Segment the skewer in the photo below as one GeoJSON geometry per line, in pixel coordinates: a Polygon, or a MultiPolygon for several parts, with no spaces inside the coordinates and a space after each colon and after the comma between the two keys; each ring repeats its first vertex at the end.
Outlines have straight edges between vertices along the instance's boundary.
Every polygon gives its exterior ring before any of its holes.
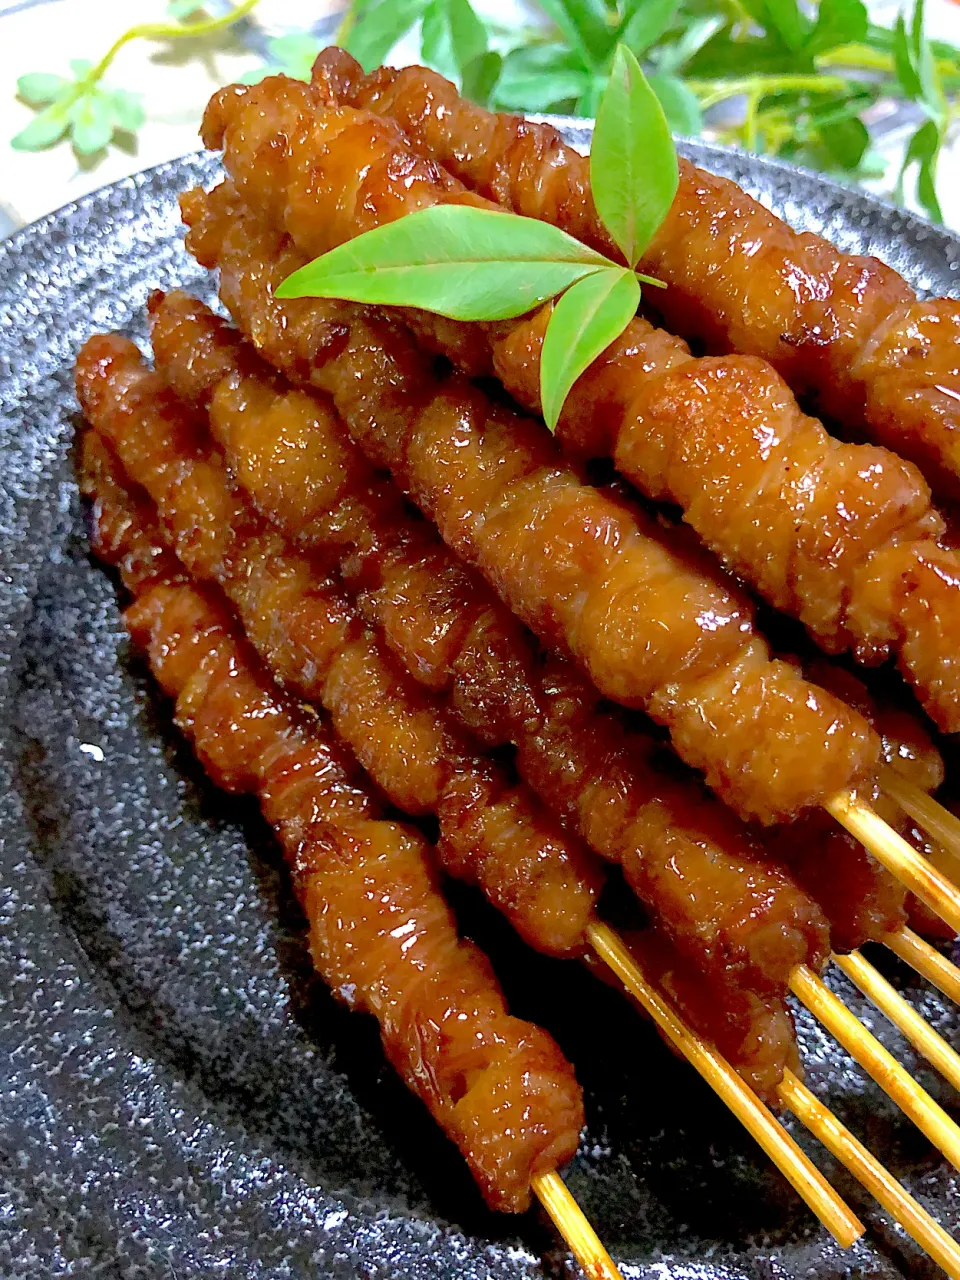
{"type": "Polygon", "coordinates": [[[832,960],[860,990],[902,1033],[910,1042],[948,1081],[955,1089],[960,1089],[960,1056],[951,1047],[877,970],[857,951],[845,956],[833,955],[832,960]]]}
{"type": "Polygon", "coordinates": [[[557,1172],[551,1172],[534,1175],[531,1181],[531,1187],[579,1264],[588,1280],[623,1280],[621,1273],[606,1250],[577,1202],[557,1172]]]}
{"type": "Polygon", "coordinates": [[[594,949],[670,1040],[706,1080],[843,1247],[850,1247],[863,1233],[864,1227],[805,1154],[717,1051],[689,1030],[652,984],[648,982],[636,960],[618,935],[603,922],[593,921],[587,926],[587,937],[594,949]]]}
{"type": "Polygon", "coordinates": [[[960,1280],[960,1247],[934,1218],[916,1201],[876,1158],[810,1091],[792,1072],[787,1070],[779,1089],[780,1097],[796,1116],[874,1197],[952,1280],[960,1280]]]}
{"type": "Polygon", "coordinates": [[[918,973],[925,978],[956,1003],[960,1004],[960,970],[931,945],[909,928],[905,927],[885,937],[884,944],[918,973]]]}
{"type": "Polygon", "coordinates": [[[793,992],[955,1167],[960,1168],[960,1128],[859,1021],[807,965],[796,967],[791,977],[790,987],[793,992]]]}
{"type": "Polygon", "coordinates": [[[888,767],[881,772],[881,784],[885,792],[940,845],[951,861],[947,873],[960,882],[960,819],[920,788],[907,781],[894,770],[888,767]]]}
{"type": "Polygon", "coordinates": [[[960,935],[960,889],[891,828],[869,805],[852,792],[836,794],[825,802],[824,806],[838,822],[861,842],[875,858],[956,932],[960,935]]]}

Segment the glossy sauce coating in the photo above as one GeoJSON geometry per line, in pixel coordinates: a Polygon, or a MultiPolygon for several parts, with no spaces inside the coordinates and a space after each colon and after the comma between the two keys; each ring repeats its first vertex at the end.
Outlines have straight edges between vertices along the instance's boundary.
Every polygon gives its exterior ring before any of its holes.
{"type": "Polygon", "coordinates": [[[195,299],[177,292],[152,302],[151,328],[157,366],[179,395],[209,409],[212,433],[263,512],[320,553],[332,551],[367,620],[381,628],[392,650],[415,679],[443,693],[463,725],[489,745],[516,744],[519,771],[544,801],[601,855],[621,864],[632,887],[672,940],[716,983],[743,980],[766,989],[783,990],[796,963],[820,966],[827,950],[825,922],[813,903],[765,857],[737,821],[688,777],[672,776],[656,765],[656,743],[638,733],[626,735],[615,716],[596,711],[599,694],[567,663],[542,663],[531,638],[492,592],[439,542],[425,522],[405,511],[399,490],[374,472],[346,433],[327,398],[282,384],[223,321],[195,299]]]}
{"type": "MultiPolygon", "coordinates": [[[[768,363],[751,355],[693,359],[682,341],[638,317],[572,387],[556,435],[573,456],[612,456],[619,470],[651,498],[680,506],[685,519],[730,571],[751,584],[768,602],[800,619],[828,653],[851,649],[860,661],[877,664],[893,650],[931,715],[944,730],[960,729],[960,675],[955,664],[960,628],[930,621],[960,617],[960,556],[936,544],[944,523],[931,504],[929,488],[918,468],[882,447],[839,443],[816,420],[802,413],[788,386],[768,363]]],[[[415,313],[416,333],[471,374],[495,374],[525,409],[539,413],[540,357],[551,305],[528,317],[494,326],[456,325],[425,313],[415,313]]],[[[325,86],[388,117],[398,95],[379,88],[393,77],[401,100],[405,72],[365,77],[342,50],[330,49],[319,57],[313,73],[321,94],[325,86]]],[[[390,175],[404,171],[405,141],[382,135],[380,148],[393,148],[390,175]]],[[[450,181],[446,174],[435,183],[433,203],[451,202],[450,181]]],[[[420,116],[412,136],[424,140],[420,116]]],[[[401,104],[398,117],[406,123],[410,114],[401,104]]]]}
{"type": "Polygon", "coordinates": [[[438,888],[428,846],[417,832],[381,818],[376,803],[322,721],[307,716],[279,691],[250,650],[222,601],[186,582],[145,504],[127,491],[102,442],[86,432],[81,463],[83,488],[94,498],[94,544],[97,554],[120,568],[125,583],[137,598],[124,617],[132,638],[145,651],[159,683],[176,704],[176,718],[214,782],[228,790],[255,793],[282,846],[309,928],[310,949],[316,967],[338,999],[377,1018],[386,1057],[462,1152],[490,1207],[516,1213],[529,1207],[531,1176],[558,1167],[575,1154],[583,1121],[582,1097],[571,1068],[552,1039],[536,1025],[510,1016],[487,959],[472,943],[459,939],[452,916],[438,888]]]}
{"type": "MultiPolygon", "coordinates": [[[[944,298],[921,301],[903,278],[876,258],[842,253],[819,235],[796,232],[733,183],[680,160],[680,186],[670,212],[645,251],[639,266],[669,285],[654,300],[673,331],[701,340],[713,352],[737,351],[764,358],[784,377],[796,393],[813,399],[825,413],[921,466],[934,488],[956,498],[960,490],[960,301],[944,298]]],[[[394,116],[413,140],[473,190],[524,214],[550,221],[603,252],[617,254],[599,221],[590,193],[588,160],[566,145],[552,126],[490,112],[459,97],[451,84],[425,68],[379,69],[364,79],[358,66],[336,49],[321,54],[320,72],[333,76],[344,98],[394,116]]]]}
{"type": "Polygon", "coordinates": [[[195,421],[158,375],[146,369],[134,344],[115,335],[90,338],[77,359],[78,394],[89,422],[115,447],[125,468],[156,502],[178,556],[194,575],[219,583],[238,610],[252,643],[285,686],[325,707],[335,727],[371,775],[396,804],[411,814],[436,813],[442,827],[438,850],[448,872],[478,885],[532,945],[554,953],[578,952],[601,880],[601,870],[587,849],[564,831],[526,788],[512,786],[501,770],[462,739],[426,691],[421,690],[385,654],[335,586],[317,572],[309,557],[291,550],[281,535],[267,528],[231,487],[221,457],[204,441],[195,421]]]}
{"type": "MultiPolygon", "coordinates": [[[[454,376],[439,384],[424,356],[392,324],[341,303],[312,303],[276,311],[269,288],[303,260],[276,239],[268,249],[262,230],[243,235],[240,214],[235,238],[200,232],[190,240],[198,257],[212,265],[228,241],[239,250],[236,269],[222,271],[224,297],[239,323],[285,373],[329,391],[356,441],[378,464],[389,466],[398,482],[436,524],[448,545],[481,570],[509,606],[551,647],[568,649],[582,663],[603,693],[628,705],[640,706],[669,728],[676,748],[738,812],[770,822],[819,801],[842,785],[855,785],[873,772],[879,747],[863,720],[804,682],[790,667],[772,662],[745,603],[673,550],[660,529],[580,481],[543,430],[494,404],[477,389],[454,376]]],[[[265,210],[285,209],[287,182],[293,219],[315,251],[344,234],[329,222],[359,231],[381,185],[377,165],[366,166],[358,183],[357,155],[376,120],[358,122],[353,113],[325,112],[320,127],[309,87],[275,78],[256,87],[256,94],[234,88],[223,91],[208,108],[205,135],[210,144],[226,141],[226,166],[243,172],[245,190],[265,210]],[[336,137],[338,163],[326,165],[330,138],[336,137]],[[263,160],[270,137],[286,140],[263,160]],[[342,198],[348,171],[352,201],[342,198]]],[[[188,223],[202,218],[202,196],[183,202],[188,223]]],[[[219,199],[229,208],[229,188],[219,199]]]]}

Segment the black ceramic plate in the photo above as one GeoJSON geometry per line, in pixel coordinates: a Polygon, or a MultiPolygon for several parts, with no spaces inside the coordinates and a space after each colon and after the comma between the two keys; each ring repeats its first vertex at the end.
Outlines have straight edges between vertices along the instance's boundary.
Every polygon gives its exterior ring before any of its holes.
{"type": "MultiPolygon", "coordinates": [[[[99,191],[0,244],[0,837],[0,1275],[28,1280],[65,1275],[109,1277],[521,1276],[564,1267],[564,1256],[537,1218],[495,1219],[484,1211],[457,1157],[383,1063],[373,1024],[344,1014],[311,977],[299,918],[271,839],[251,808],[219,795],[203,781],[121,634],[114,581],[90,561],[72,471],[72,357],[90,332],[118,327],[144,338],[143,303],[153,287],[213,290],[181,245],[175,196],[217,172],[212,158],[192,155],[99,191]]],[[[840,1252],[693,1072],[677,1063],[647,1026],[573,964],[549,963],[526,954],[481,904],[458,892],[463,921],[492,953],[516,1010],[546,1022],[576,1063],[588,1097],[588,1127],[569,1182],[629,1277],[933,1276],[936,1272],[813,1143],[814,1155],[869,1223],[869,1237],[847,1253],[840,1252]]],[[[719,150],[689,148],[698,160],[739,179],[796,225],[824,232],[847,249],[878,253],[925,290],[948,292],[958,285],[959,241],[918,221],[790,169],[719,150]]],[[[960,1187],[924,1139],[813,1025],[800,1020],[811,1085],[949,1227],[957,1225],[960,1187]]],[[[957,1010],[879,957],[948,1039],[960,1036],[957,1010]]],[[[891,1036],[899,1056],[945,1106],[955,1105],[946,1087],[891,1036]]],[[[886,1040],[879,1018],[864,1017],[886,1040]]]]}

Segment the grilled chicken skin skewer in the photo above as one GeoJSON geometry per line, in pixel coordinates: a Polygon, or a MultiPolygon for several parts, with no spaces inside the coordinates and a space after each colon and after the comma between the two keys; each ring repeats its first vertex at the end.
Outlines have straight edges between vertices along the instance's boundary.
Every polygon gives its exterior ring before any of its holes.
{"type": "Polygon", "coordinates": [[[323,722],[290,702],[260,665],[222,600],[187,582],[175,557],[165,551],[148,509],[122,488],[103,444],[88,432],[84,443],[83,486],[96,502],[93,538],[96,555],[119,568],[135,599],[125,614],[126,626],[164,691],[175,701],[176,719],[214,783],[229,791],[254,793],[281,843],[308,926],[313,962],[334,994],[377,1018],[386,1057],[463,1154],[489,1206],[516,1213],[529,1207],[531,1179],[564,1164],[576,1151],[583,1122],[582,1098],[571,1068],[552,1039],[536,1025],[510,1016],[488,961],[476,946],[458,937],[451,913],[439,891],[429,846],[415,830],[383,819],[375,801],[323,722]]]}
{"type": "MultiPolygon", "coordinates": [[[[573,457],[611,456],[622,473],[652,499],[679,505],[687,522],[729,570],[752,585],[768,602],[798,618],[827,652],[853,651],[858,660],[874,665],[892,652],[942,729],[960,728],[960,684],[955,657],[960,645],[960,555],[937,544],[945,523],[931,505],[929,487],[917,468],[884,448],[838,443],[816,420],[803,414],[786,384],[770,366],[752,356],[694,359],[681,341],[638,317],[576,383],[566,401],[556,436],[573,457]]],[[[471,375],[496,375],[525,409],[540,413],[540,357],[552,303],[527,318],[493,325],[459,324],[424,313],[409,313],[419,337],[471,375]]],[[[375,208],[378,221],[403,214],[405,181],[416,163],[389,115],[366,144],[385,164],[391,198],[375,208]]],[[[435,170],[420,162],[418,187],[406,197],[408,209],[459,201],[463,190],[435,170]]],[[[321,100],[329,84],[334,96],[359,70],[341,50],[327,50],[313,69],[321,100]]],[[[373,101],[378,112],[388,109],[389,96],[373,101]]]]}
{"type": "MultiPolygon", "coordinates": [[[[259,311],[239,322],[287,373],[330,393],[353,436],[378,464],[389,465],[402,486],[437,524],[447,544],[481,569],[507,604],[553,648],[568,649],[580,660],[604,695],[643,708],[669,728],[676,748],[738,811],[770,822],[819,801],[843,783],[854,787],[874,774],[880,745],[861,717],[806,683],[790,666],[772,662],[745,603],[730,594],[725,581],[705,577],[699,565],[674,553],[652,521],[641,527],[639,514],[586,486],[559,458],[545,431],[509,413],[457,377],[438,382],[430,362],[401,331],[371,314],[333,302],[277,311],[263,273],[268,268],[274,285],[303,260],[252,226],[247,236],[238,229],[238,271],[223,274],[228,309],[259,311]]],[[[191,244],[206,266],[217,262],[213,243],[205,253],[199,232],[191,244]]],[[[260,138],[276,136],[264,119],[260,138]]],[[[315,150],[313,138],[301,147],[304,157],[315,150]]],[[[302,124],[312,127],[312,112],[303,111],[302,124]]],[[[195,220],[187,199],[186,220],[195,220]]]]}
{"type": "Polygon", "coordinates": [[[151,298],[151,329],[157,367],[180,397],[209,412],[209,426],[231,469],[264,515],[316,553],[330,555],[368,621],[380,629],[392,651],[415,679],[443,694],[459,721],[488,746],[516,745],[518,769],[534,789],[599,854],[622,865],[630,884],[675,940],[705,971],[769,990],[783,990],[792,967],[803,958],[818,968],[827,946],[823,917],[765,857],[730,812],[705,795],[697,783],[658,768],[659,744],[637,732],[627,733],[614,715],[598,711],[599,695],[568,661],[541,661],[534,642],[482,580],[455,559],[424,520],[410,513],[393,483],[376,473],[350,439],[327,396],[296,390],[262,363],[236,331],[195,299],[178,293],[151,298]]]}
{"type": "MultiPolygon", "coordinates": [[[[671,210],[644,253],[640,267],[669,285],[654,300],[672,331],[703,342],[711,352],[739,351],[769,361],[798,395],[813,400],[825,414],[919,465],[937,492],[960,498],[960,301],[948,298],[921,299],[899,274],[875,258],[843,253],[819,235],[796,232],[728,179],[708,173],[681,159],[679,188],[671,210]]],[[[588,161],[565,144],[552,126],[488,111],[459,97],[451,84],[426,68],[378,69],[368,77],[338,50],[320,55],[326,65],[336,67],[341,88],[353,103],[392,115],[417,143],[470,188],[520,213],[550,221],[606,254],[617,255],[596,214],[590,193],[588,161]]]]}

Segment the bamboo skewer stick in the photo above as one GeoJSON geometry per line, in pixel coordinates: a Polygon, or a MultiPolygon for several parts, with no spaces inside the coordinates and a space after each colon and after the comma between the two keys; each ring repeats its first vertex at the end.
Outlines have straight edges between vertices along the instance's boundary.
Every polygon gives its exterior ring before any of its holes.
{"type": "Polygon", "coordinates": [[[792,991],[954,1166],[960,1169],[960,1128],[826,986],[808,966],[800,965],[792,972],[790,986],[792,991]]]}
{"type": "Polygon", "coordinates": [[[945,873],[960,881],[960,819],[923,790],[907,781],[893,769],[886,767],[881,774],[881,784],[885,792],[940,845],[949,858],[949,867],[945,873]]]}
{"type": "Polygon", "coordinates": [[[648,982],[635,958],[617,934],[601,921],[592,921],[587,928],[587,937],[594,949],[670,1040],[685,1056],[717,1093],[842,1246],[849,1247],[863,1232],[863,1226],[805,1154],[718,1052],[689,1030],[653,985],[648,982]]]}
{"type": "Polygon", "coordinates": [[[952,1048],[867,960],[856,951],[846,956],[833,955],[832,960],[861,991],[902,1033],[919,1052],[935,1067],[954,1088],[960,1089],[960,1056],[952,1048]]]}
{"type": "Polygon", "coordinates": [[[846,1129],[792,1072],[787,1070],[779,1089],[781,1099],[819,1140],[857,1179],[952,1280],[960,1280],[960,1247],[934,1218],[917,1202],[862,1143],[846,1129]]]}
{"type": "Polygon", "coordinates": [[[913,931],[905,927],[884,938],[884,945],[956,1003],[960,1004],[960,969],[913,931]]]}
{"type": "Polygon", "coordinates": [[[580,1266],[588,1280],[623,1280],[621,1273],[606,1250],[577,1202],[557,1172],[551,1172],[534,1175],[531,1181],[531,1187],[580,1266]]]}
{"type": "Polygon", "coordinates": [[[839,793],[826,801],[824,806],[841,825],[857,838],[878,861],[955,931],[960,935],[960,889],[891,828],[871,807],[854,793],[839,793]]]}

